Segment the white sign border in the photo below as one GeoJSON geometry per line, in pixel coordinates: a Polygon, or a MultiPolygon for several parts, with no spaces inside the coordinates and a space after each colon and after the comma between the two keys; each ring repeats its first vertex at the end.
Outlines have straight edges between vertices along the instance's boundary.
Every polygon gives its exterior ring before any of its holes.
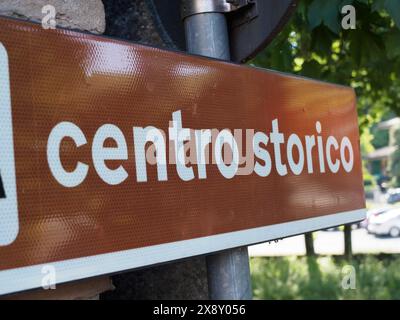
{"type": "Polygon", "coordinates": [[[8,58],[7,50],[0,41],[0,172],[6,196],[6,198],[0,199],[0,246],[10,245],[15,240],[19,232],[19,225],[17,195],[16,178],[14,152],[14,144],[12,120],[11,101],[10,84],[8,58]]]}
{"type": "Polygon", "coordinates": [[[226,233],[192,239],[145,247],[85,257],[25,267],[0,271],[0,295],[41,287],[44,274],[42,273],[43,267],[52,266],[56,272],[56,280],[57,284],[101,275],[114,273],[122,271],[190,257],[242,246],[253,244],[304,233],[312,231],[363,220],[366,215],[366,208],[344,212],[261,227],[226,233]]]}

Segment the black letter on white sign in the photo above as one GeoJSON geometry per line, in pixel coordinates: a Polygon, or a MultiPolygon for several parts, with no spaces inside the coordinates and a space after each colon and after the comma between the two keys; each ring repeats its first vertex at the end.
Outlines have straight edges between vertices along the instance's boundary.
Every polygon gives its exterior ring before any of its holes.
{"type": "Polygon", "coordinates": [[[1,175],[1,172],[0,175],[0,199],[2,198],[6,198],[5,189],[4,191],[3,183],[1,175]]]}

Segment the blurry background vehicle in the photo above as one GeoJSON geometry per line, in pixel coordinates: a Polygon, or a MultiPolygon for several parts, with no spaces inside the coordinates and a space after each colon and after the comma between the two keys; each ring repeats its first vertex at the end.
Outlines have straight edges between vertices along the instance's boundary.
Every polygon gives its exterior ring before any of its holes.
{"type": "Polygon", "coordinates": [[[400,188],[395,188],[397,189],[389,189],[386,195],[386,199],[387,203],[392,204],[397,203],[395,202],[400,202],[400,188]]]}
{"type": "Polygon", "coordinates": [[[359,223],[359,227],[367,229],[371,217],[378,216],[383,213],[388,211],[393,208],[389,206],[382,206],[384,207],[380,207],[368,210],[366,215],[366,219],[365,219],[359,223]]]}
{"type": "Polygon", "coordinates": [[[388,235],[392,237],[400,237],[400,208],[395,208],[375,216],[371,216],[367,228],[368,232],[377,235],[388,235]]]}

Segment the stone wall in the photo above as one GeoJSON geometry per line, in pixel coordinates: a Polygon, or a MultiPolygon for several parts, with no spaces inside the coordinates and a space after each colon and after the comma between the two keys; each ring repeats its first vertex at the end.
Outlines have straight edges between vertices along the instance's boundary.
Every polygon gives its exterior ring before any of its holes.
{"type": "Polygon", "coordinates": [[[58,26],[63,27],[82,30],[99,34],[104,32],[105,28],[105,13],[103,4],[101,0],[0,0],[0,15],[4,15],[37,22],[41,22],[43,18],[42,8],[46,5],[53,5],[56,9],[56,20],[58,26]]]}

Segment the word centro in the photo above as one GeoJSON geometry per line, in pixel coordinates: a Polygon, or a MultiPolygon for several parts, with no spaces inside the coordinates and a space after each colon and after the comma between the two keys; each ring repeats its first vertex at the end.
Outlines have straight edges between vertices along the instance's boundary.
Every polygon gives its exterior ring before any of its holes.
{"type": "MultiPolygon", "coordinates": [[[[341,166],[347,173],[352,170],[354,162],[354,154],[352,145],[348,137],[344,136],[339,143],[335,137],[329,136],[324,144],[321,134],[323,128],[318,120],[315,124],[315,128],[318,135],[306,135],[304,139],[305,149],[302,140],[297,134],[291,133],[286,142],[284,134],[280,132],[278,119],[273,119],[272,124],[272,130],[269,135],[263,132],[255,132],[251,129],[246,129],[246,141],[250,141],[246,146],[246,159],[251,154],[252,161],[251,171],[246,174],[254,172],[261,177],[267,177],[274,167],[279,176],[286,176],[290,170],[295,175],[301,175],[305,167],[308,174],[314,173],[313,153],[317,152],[318,170],[321,174],[326,172],[326,164],[331,173],[337,173],[341,166]],[[281,147],[286,143],[287,164],[282,162],[281,147]],[[273,160],[267,147],[270,142],[273,146],[273,160]],[[332,157],[332,150],[336,151],[336,157],[332,157]]],[[[222,176],[229,180],[238,174],[241,159],[237,135],[226,129],[219,131],[215,129],[206,129],[196,130],[182,127],[182,118],[181,111],[175,111],[172,116],[168,130],[169,137],[174,155],[169,163],[174,163],[179,177],[184,181],[189,181],[195,178],[195,172],[192,165],[194,161],[197,166],[197,179],[207,179],[207,173],[206,166],[209,162],[208,152],[211,144],[213,152],[213,161],[217,166],[222,176]],[[187,157],[187,147],[191,144],[195,150],[195,160],[188,164],[187,157]]],[[[112,169],[106,165],[106,161],[115,160],[123,161],[128,159],[129,153],[126,139],[122,131],[114,124],[103,124],[95,133],[91,146],[93,164],[97,173],[104,182],[110,185],[117,185],[125,181],[128,177],[128,173],[122,164],[112,169]],[[110,139],[116,143],[114,147],[106,147],[105,142],[110,139]]],[[[61,122],[52,129],[48,139],[47,148],[47,158],[50,170],[55,179],[62,185],[66,187],[75,187],[81,184],[87,176],[89,168],[88,164],[78,161],[74,170],[70,171],[65,170],[62,164],[60,151],[62,142],[66,138],[72,139],[77,148],[86,145],[88,141],[83,131],[75,124],[71,122],[61,122]]],[[[136,177],[138,182],[147,182],[147,165],[150,157],[154,156],[157,167],[157,177],[159,181],[168,181],[166,142],[166,135],[162,130],[151,126],[146,127],[133,127],[134,157],[136,169],[136,177]],[[151,153],[147,147],[149,142],[153,149],[151,153]]]]}

